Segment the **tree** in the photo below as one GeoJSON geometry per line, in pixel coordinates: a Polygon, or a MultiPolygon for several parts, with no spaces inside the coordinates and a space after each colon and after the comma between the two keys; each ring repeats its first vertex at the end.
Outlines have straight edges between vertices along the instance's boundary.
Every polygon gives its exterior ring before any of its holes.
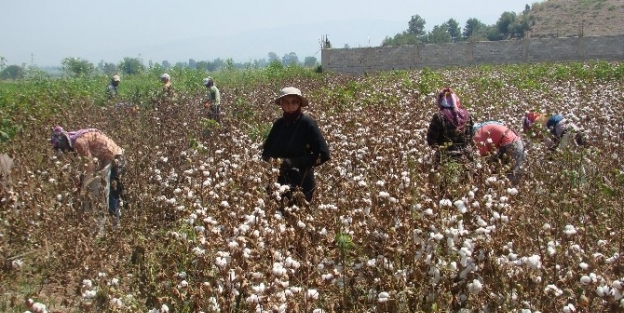
{"type": "Polygon", "coordinates": [[[515,20],[509,27],[510,36],[514,38],[523,38],[527,32],[531,30],[532,26],[535,25],[535,16],[523,14],[518,17],[515,20]]]}
{"type": "Polygon", "coordinates": [[[414,45],[419,43],[423,41],[425,35],[419,37],[406,31],[397,34],[393,37],[386,37],[382,42],[382,46],[395,46],[410,45],[414,45]]]}
{"type": "Polygon", "coordinates": [[[111,76],[118,72],[117,65],[113,64],[115,63],[110,63],[104,62],[103,60],[99,62],[98,66],[98,70],[103,73],[107,75],[107,76],[111,76]]]}
{"type": "Polygon", "coordinates": [[[499,28],[495,25],[491,25],[486,27],[486,36],[489,41],[497,41],[502,40],[504,39],[504,35],[500,33],[500,32],[499,28]]]}
{"type": "Polygon", "coordinates": [[[123,73],[129,75],[136,75],[144,72],[145,71],[145,67],[142,62],[143,61],[138,58],[134,58],[126,57],[119,63],[118,67],[121,71],[123,73]]]}
{"type": "Polygon", "coordinates": [[[516,13],[512,12],[503,12],[497,22],[496,25],[500,34],[503,38],[504,39],[511,37],[510,26],[515,22],[516,18],[516,13]]]}
{"type": "Polygon", "coordinates": [[[270,63],[274,61],[279,61],[280,59],[276,53],[274,52],[269,52],[268,55],[268,63],[270,63]]]}
{"type": "Polygon", "coordinates": [[[455,19],[451,18],[445,23],[449,34],[452,40],[455,41],[460,41],[462,38],[461,30],[459,26],[459,24],[455,19]]]}
{"type": "Polygon", "coordinates": [[[304,62],[304,66],[308,67],[312,67],[316,65],[317,63],[317,58],[312,56],[307,56],[309,57],[305,57],[304,62]]]}
{"type": "Polygon", "coordinates": [[[197,63],[194,59],[190,58],[188,62],[188,64],[189,68],[194,69],[196,68],[196,63],[197,63]]]}
{"type": "Polygon", "coordinates": [[[423,18],[418,15],[413,15],[408,23],[408,33],[418,36],[422,36],[426,34],[424,30],[426,22],[423,18]]]}
{"type": "Polygon", "coordinates": [[[295,52],[291,52],[287,54],[285,54],[282,58],[282,64],[286,66],[297,65],[299,62],[298,58],[295,52]]]}
{"type": "Polygon", "coordinates": [[[14,80],[19,79],[23,79],[26,75],[26,71],[23,66],[13,65],[9,65],[4,68],[0,73],[0,78],[3,79],[12,79],[14,80]]]}
{"type": "Polygon", "coordinates": [[[83,77],[92,75],[96,67],[90,62],[86,60],[79,58],[71,57],[63,59],[61,63],[63,72],[67,75],[74,77],[83,77]]]}
{"type": "Polygon", "coordinates": [[[463,37],[470,41],[475,41],[476,38],[482,39],[486,39],[486,34],[487,26],[479,20],[475,18],[471,18],[467,20],[462,33],[463,37]]]}
{"type": "Polygon", "coordinates": [[[443,24],[444,25],[436,25],[429,34],[428,37],[428,42],[433,43],[447,43],[452,42],[452,40],[451,36],[448,31],[447,25],[443,24]]]}
{"type": "Polygon", "coordinates": [[[165,60],[164,59],[161,63],[162,67],[166,70],[172,67],[171,66],[171,65],[169,61],[165,60]]]}

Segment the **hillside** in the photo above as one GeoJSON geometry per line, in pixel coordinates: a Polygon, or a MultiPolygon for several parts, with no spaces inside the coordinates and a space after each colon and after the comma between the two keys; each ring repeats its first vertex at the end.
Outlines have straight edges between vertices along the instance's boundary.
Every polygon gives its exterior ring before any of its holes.
{"type": "Polygon", "coordinates": [[[581,29],[584,36],[592,36],[624,34],[624,0],[550,0],[536,3],[531,6],[530,14],[534,16],[535,20],[535,24],[532,28],[531,37],[577,36],[581,34],[581,29]]]}

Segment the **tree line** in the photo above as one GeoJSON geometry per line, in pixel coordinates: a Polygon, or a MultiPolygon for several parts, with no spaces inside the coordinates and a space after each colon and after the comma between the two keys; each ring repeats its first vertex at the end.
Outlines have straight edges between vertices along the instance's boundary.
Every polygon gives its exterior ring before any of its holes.
{"type": "Polygon", "coordinates": [[[382,46],[392,46],[409,45],[431,43],[447,43],[467,41],[469,42],[482,41],[496,41],[517,38],[523,38],[535,23],[535,17],[530,14],[531,8],[527,3],[523,12],[519,14],[512,12],[503,12],[495,24],[487,25],[476,18],[469,18],[462,29],[457,21],[452,18],[442,24],[434,26],[431,31],[427,32],[425,30],[426,21],[421,16],[417,15],[412,16],[408,23],[408,29],[391,37],[387,37],[382,41],[382,46]]]}
{"type": "MultiPolygon", "coordinates": [[[[155,62],[151,60],[146,65],[142,59],[137,57],[125,57],[117,63],[101,61],[96,65],[86,59],[75,57],[69,57],[62,59],[59,71],[62,75],[73,77],[86,77],[98,74],[104,74],[110,76],[114,74],[135,75],[140,74],[151,68],[159,67],[165,70],[176,68],[186,68],[210,71],[217,71],[223,69],[263,68],[270,65],[275,66],[294,66],[313,67],[318,66],[318,60],[312,56],[305,57],[302,63],[295,52],[291,52],[286,54],[280,58],[275,52],[269,52],[267,58],[257,59],[253,61],[244,63],[236,62],[230,58],[225,60],[218,58],[212,61],[189,59],[188,62],[177,62],[173,64],[166,60],[159,62],[155,62]]],[[[45,75],[44,71],[34,66],[18,65],[7,65],[7,61],[4,57],[0,56],[0,79],[22,79],[28,77],[45,75]]]]}

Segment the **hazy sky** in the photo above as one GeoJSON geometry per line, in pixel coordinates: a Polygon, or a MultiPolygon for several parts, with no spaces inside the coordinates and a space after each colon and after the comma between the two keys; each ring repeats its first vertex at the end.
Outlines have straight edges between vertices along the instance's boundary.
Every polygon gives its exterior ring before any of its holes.
{"type": "Polygon", "coordinates": [[[494,24],[504,11],[520,13],[526,5],[542,1],[512,0],[413,0],[328,0],[306,1],[265,0],[225,1],[195,0],[172,1],[156,0],[109,0],[105,1],[75,0],[4,0],[0,7],[0,55],[10,64],[30,64],[42,66],[58,66],[64,57],[77,57],[88,60],[96,64],[101,61],[117,63],[125,57],[139,57],[146,62],[167,60],[171,63],[192,59],[210,61],[219,58],[243,62],[266,58],[269,52],[274,52],[280,57],[294,51],[302,62],[306,56],[314,56],[320,61],[319,38],[326,34],[334,47],[379,46],[384,38],[406,30],[411,16],[420,15],[426,22],[426,31],[454,17],[463,29],[467,19],[475,17],[486,24],[494,24]]]}

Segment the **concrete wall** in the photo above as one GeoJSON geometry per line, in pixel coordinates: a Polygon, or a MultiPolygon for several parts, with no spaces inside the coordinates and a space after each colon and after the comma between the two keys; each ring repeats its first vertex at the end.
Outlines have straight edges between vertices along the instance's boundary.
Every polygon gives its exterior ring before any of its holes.
{"type": "Polygon", "coordinates": [[[624,61],[624,34],[615,36],[579,37],[570,37],[539,39],[529,39],[489,42],[470,42],[442,44],[430,44],[394,47],[371,47],[367,48],[323,49],[321,58],[323,70],[334,72],[350,74],[398,69],[420,69],[425,67],[438,68],[449,66],[469,66],[483,64],[499,64],[597,60],[614,61],[624,61]]]}

